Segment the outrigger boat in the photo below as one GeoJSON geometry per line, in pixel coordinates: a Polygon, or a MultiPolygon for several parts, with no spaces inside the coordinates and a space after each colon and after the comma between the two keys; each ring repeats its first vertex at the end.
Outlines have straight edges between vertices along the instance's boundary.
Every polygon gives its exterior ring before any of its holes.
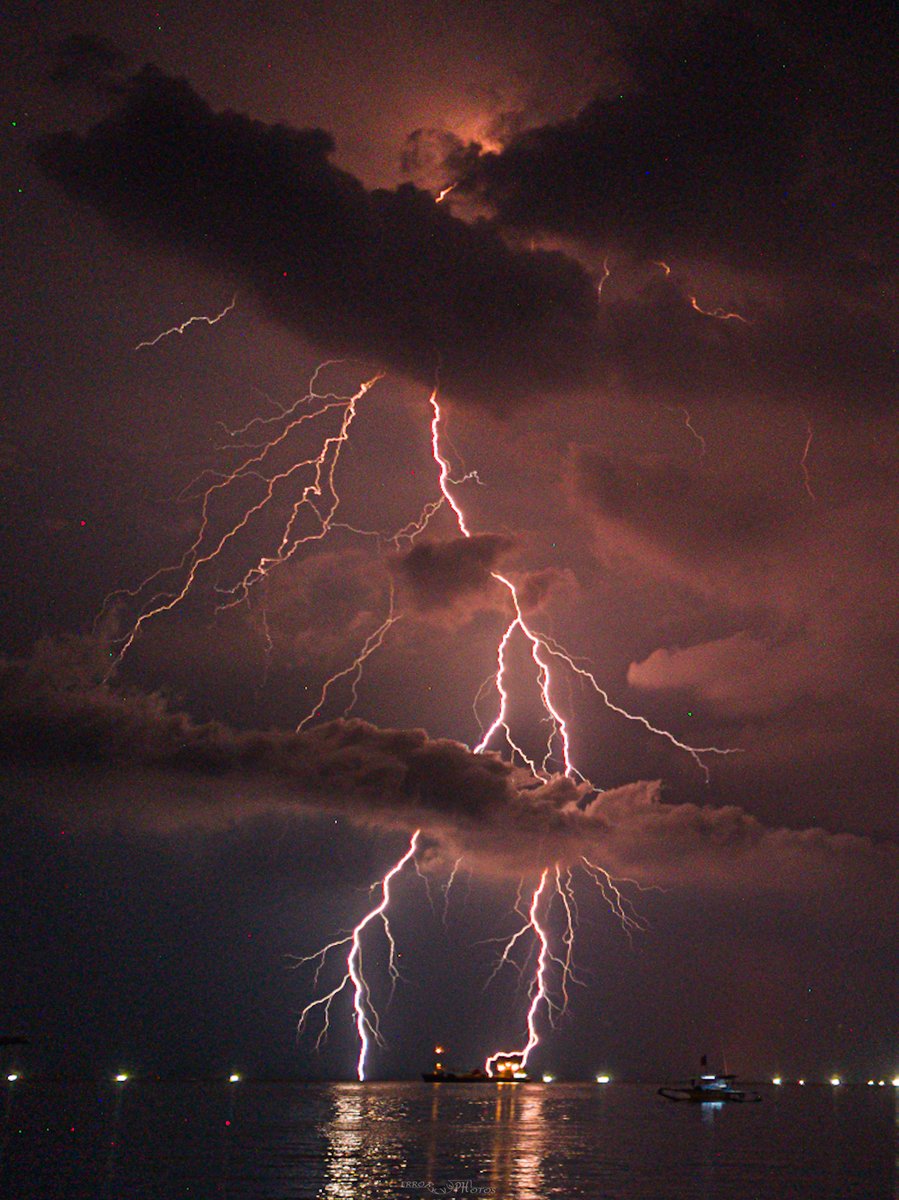
{"type": "MultiPolygon", "coordinates": [[[[659,1087],[658,1094],[669,1100],[699,1103],[716,1103],[729,1102],[744,1103],[761,1101],[762,1097],[758,1092],[739,1090],[735,1085],[735,1074],[701,1073],[698,1077],[691,1078],[688,1085],[676,1087],[659,1087]]],[[[706,1067],[706,1057],[703,1056],[701,1066],[706,1067]]]]}

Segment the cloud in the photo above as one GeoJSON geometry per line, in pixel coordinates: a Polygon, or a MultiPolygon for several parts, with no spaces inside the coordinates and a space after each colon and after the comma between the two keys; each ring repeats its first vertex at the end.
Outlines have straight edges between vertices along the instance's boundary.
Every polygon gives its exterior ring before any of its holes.
{"type": "Polygon", "coordinates": [[[121,108],[82,137],[71,132],[46,138],[36,150],[43,168],[71,197],[90,205],[128,236],[228,274],[255,297],[269,315],[333,352],[368,358],[431,383],[439,361],[442,382],[450,395],[498,412],[583,382],[595,367],[596,292],[586,271],[560,253],[521,253],[510,248],[497,231],[484,222],[464,223],[413,185],[373,192],[329,161],[335,144],[324,130],[269,126],[232,112],[215,114],[188,85],[148,66],[126,84],[121,108]]]}
{"type": "Polygon", "coordinates": [[[696,472],[662,457],[614,457],[595,447],[582,447],[575,452],[575,487],[578,497],[587,503],[605,529],[617,528],[623,535],[650,547],[687,573],[692,569],[719,565],[719,561],[762,551],[783,534],[793,519],[790,508],[751,482],[736,487],[733,478],[696,472]]]}
{"type": "MultiPolygon", "coordinates": [[[[482,154],[459,175],[459,186],[490,205],[502,225],[529,231],[547,230],[626,248],[649,259],[681,254],[743,266],[772,263],[833,268],[836,259],[863,273],[887,266],[895,257],[885,164],[896,160],[884,83],[889,76],[886,21],[882,13],[860,22],[834,14],[811,27],[801,12],[795,19],[726,4],[654,12],[636,31],[625,54],[627,81],[603,91],[571,118],[528,130],[511,139],[501,151],[482,154]]],[[[452,162],[466,163],[464,149],[453,147],[452,162]]]]}
{"type": "Polygon", "coordinates": [[[408,831],[419,826],[452,854],[464,853],[472,867],[493,875],[520,876],[553,861],[574,862],[587,853],[613,872],[656,883],[686,882],[717,887],[791,888],[816,885],[835,871],[871,876],[880,888],[896,881],[899,852],[893,845],[818,830],[769,829],[742,809],[663,804],[659,782],[636,782],[592,798],[587,788],[561,776],[542,782],[489,754],[475,754],[458,742],[430,738],[421,730],[380,729],[361,720],[334,720],[301,733],[238,731],[216,722],[197,724],[185,713],[171,711],[159,696],[118,690],[98,681],[104,654],[96,642],[40,643],[32,659],[6,662],[0,675],[1,757],[5,776],[39,797],[42,776],[61,772],[81,785],[65,789],[72,815],[167,831],[196,826],[215,827],[275,809],[339,813],[359,825],[408,831]]]}
{"type": "Polygon", "coordinates": [[[515,545],[514,540],[506,536],[491,534],[477,534],[467,538],[461,537],[439,542],[423,538],[418,540],[409,551],[393,560],[392,568],[397,576],[407,587],[418,610],[424,613],[479,602],[482,607],[486,601],[484,594],[497,586],[491,574],[501,558],[515,545]]]}
{"type": "Polygon", "coordinates": [[[631,662],[626,681],[637,689],[660,691],[682,688],[691,690],[715,706],[716,711],[731,716],[769,715],[808,694],[825,695],[833,691],[836,682],[831,671],[812,655],[808,642],[795,636],[777,644],[743,630],[730,636],[680,649],[658,648],[641,662],[631,662]]]}

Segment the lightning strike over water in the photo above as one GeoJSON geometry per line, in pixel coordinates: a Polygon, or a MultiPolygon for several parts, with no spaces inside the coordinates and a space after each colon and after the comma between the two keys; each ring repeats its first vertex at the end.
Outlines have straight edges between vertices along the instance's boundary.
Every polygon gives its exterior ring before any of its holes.
{"type": "Polygon", "coordinates": [[[527,1042],[521,1051],[497,1051],[486,1060],[485,1071],[490,1077],[494,1077],[497,1061],[503,1059],[515,1059],[519,1061],[521,1070],[525,1069],[528,1057],[539,1041],[536,1026],[537,1012],[543,1004],[552,1015],[554,1005],[547,992],[547,971],[551,957],[547,933],[538,917],[539,906],[546,884],[549,868],[544,868],[539,883],[533,894],[528,916],[528,924],[522,932],[532,929],[538,940],[540,948],[530,1003],[526,1019],[528,1032],[527,1042]]]}
{"type": "Polygon", "coordinates": [[[367,1057],[371,1040],[383,1045],[380,1029],[380,1019],[372,1000],[371,990],[362,970],[362,934],[370,924],[380,918],[389,948],[388,969],[393,986],[400,977],[396,962],[396,947],[387,915],[390,898],[390,883],[415,856],[421,831],[417,829],[413,834],[406,852],[375,887],[381,887],[381,901],[365,915],[347,936],[330,942],[314,954],[296,959],[293,965],[297,967],[313,961],[317,963],[314,981],[316,986],[327,956],[333,950],[349,944],[345,973],[338,985],[325,995],[310,1002],[301,1012],[297,1028],[298,1034],[303,1032],[310,1014],[318,1009],[322,1009],[323,1023],[316,1042],[318,1048],[329,1032],[331,1004],[350,985],[353,992],[354,1021],[359,1041],[359,1054],[357,1062],[357,1078],[364,1082],[367,1057]]]}
{"type": "Polygon", "coordinates": [[[152,348],[165,339],[175,334],[183,335],[190,326],[196,323],[204,323],[210,326],[214,326],[233,310],[237,301],[237,294],[235,293],[228,305],[214,317],[203,315],[192,316],[180,325],[168,329],[149,340],[142,341],[134,347],[135,351],[145,348],[152,348]]]}
{"type": "MultiPolygon", "coordinates": [[[[473,537],[456,491],[470,481],[481,482],[474,470],[455,474],[442,448],[442,415],[435,386],[431,393],[430,449],[438,471],[439,495],[426,502],[418,515],[390,536],[335,520],[340,504],[335,474],[360,402],[382,377],[380,372],[362,382],[352,394],[319,391],[319,376],[329,362],[315,369],[305,395],[270,417],[256,417],[227,433],[231,443],[225,449],[244,451],[239,463],[229,470],[205,471],[181,496],[200,500],[199,529],[178,562],[155,572],[136,588],[110,594],[99,617],[108,616],[115,605],[135,604],[139,612],[119,644],[110,672],[115,669],[147,622],[179,606],[193,589],[203,568],[219,561],[263,510],[280,514],[280,540],[270,553],[254,556],[248,568],[238,568],[233,583],[216,586],[219,612],[249,601],[253,589],[294,556],[300,548],[322,540],[337,528],[398,548],[415,540],[445,506],[464,539],[473,537]],[[315,454],[293,457],[292,438],[329,420],[337,426],[324,433],[315,454]],[[236,518],[223,523],[220,511],[232,497],[241,498],[251,492],[236,518]],[[178,579],[168,590],[160,589],[160,581],[170,574],[178,579]]],[[[714,747],[694,747],[615,704],[587,668],[579,665],[557,641],[532,629],[525,617],[515,583],[506,575],[493,569],[490,577],[508,593],[512,612],[496,646],[496,667],[475,698],[475,710],[489,688],[495,690],[499,703],[491,723],[483,723],[475,752],[484,753],[500,733],[511,750],[537,780],[550,780],[556,763],[564,776],[588,787],[593,786],[573,762],[570,727],[555,701],[554,664],[566,668],[589,682],[610,710],[687,752],[709,779],[702,755],[733,753],[714,747]],[[509,720],[508,650],[514,638],[523,639],[536,669],[536,685],[548,728],[543,758],[530,756],[514,739],[509,720]]],[[[555,865],[550,882],[550,867],[545,867],[526,914],[521,905],[521,888],[515,907],[524,922],[506,943],[488,983],[493,980],[525,937],[532,934],[539,948],[527,1017],[528,1040],[519,1055],[522,1067],[539,1040],[537,1022],[542,1008],[550,1025],[569,1007],[569,985],[576,982],[573,962],[577,907],[570,869],[555,865]],[[564,915],[559,953],[552,953],[549,919],[556,895],[564,915]],[[549,973],[559,980],[557,994],[549,994],[549,973]]],[[[368,926],[380,920],[388,943],[391,992],[399,977],[395,945],[387,917],[391,882],[411,860],[427,884],[416,858],[421,830],[417,830],[405,854],[380,882],[381,899],[347,935],[329,942],[314,954],[295,960],[295,967],[315,961],[314,987],[332,951],[348,947],[345,972],[335,988],[305,1005],[297,1027],[302,1032],[313,1014],[321,1011],[323,1020],[315,1045],[320,1047],[329,1032],[333,1001],[347,988],[352,988],[355,1025],[360,1047],[356,1075],[363,1080],[372,1040],[381,1045],[380,1021],[362,965],[362,937],[368,926]]],[[[365,665],[401,617],[391,582],[386,616],[366,637],[352,661],[325,681],[315,704],[296,726],[299,732],[320,716],[336,684],[348,679],[350,695],[344,713],[355,706],[365,665]]],[[[646,927],[607,871],[585,860],[583,868],[629,936],[646,927]]],[[[446,925],[450,894],[461,860],[456,859],[443,890],[443,920],[446,925]]],[[[500,1059],[514,1057],[499,1051],[488,1058],[488,1075],[500,1059]]],[[[273,643],[266,614],[262,623],[268,649],[273,643]]]]}

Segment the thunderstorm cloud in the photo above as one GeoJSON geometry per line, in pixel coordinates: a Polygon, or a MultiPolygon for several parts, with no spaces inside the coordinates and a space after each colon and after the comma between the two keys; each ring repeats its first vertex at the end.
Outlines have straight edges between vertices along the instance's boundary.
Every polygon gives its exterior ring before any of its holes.
{"type": "Polygon", "coordinates": [[[92,205],[132,238],[166,248],[199,264],[228,271],[272,317],[335,352],[364,356],[429,382],[440,365],[442,382],[451,394],[497,411],[555,390],[569,390],[595,370],[597,297],[587,271],[558,252],[518,253],[486,222],[465,223],[413,185],[369,192],[355,177],[331,164],[334,140],[320,128],[300,131],[265,124],[231,112],[217,114],[185,83],[148,66],[127,84],[123,108],[83,136],[66,134],[46,139],[38,150],[43,167],[71,196],[92,205]]]}
{"type": "Polygon", "coordinates": [[[896,845],[817,829],[769,828],[741,808],[663,803],[659,782],[641,781],[599,795],[563,776],[541,781],[492,754],[476,754],[456,741],[430,738],[422,729],[382,729],[361,720],[334,719],[304,732],[238,731],[220,722],[199,724],[155,695],[116,688],[98,679],[101,649],[95,643],[75,640],[65,645],[43,642],[30,660],[5,661],[0,682],[1,758],[11,794],[18,776],[36,773],[49,781],[78,778],[85,786],[67,816],[165,832],[193,828],[219,828],[272,811],[339,814],[362,827],[411,831],[418,826],[450,855],[461,854],[487,875],[516,877],[551,860],[575,864],[581,855],[599,855],[606,869],[657,884],[686,882],[718,888],[801,889],[817,886],[834,871],[887,890],[895,884],[899,855],[896,845]]]}

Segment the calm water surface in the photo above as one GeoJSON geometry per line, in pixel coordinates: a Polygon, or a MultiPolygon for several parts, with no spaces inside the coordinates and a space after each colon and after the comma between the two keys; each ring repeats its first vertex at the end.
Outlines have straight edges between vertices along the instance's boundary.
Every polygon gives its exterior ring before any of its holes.
{"type": "Polygon", "coordinates": [[[897,1092],[892,1088],[768,1087],[762,1104],[712,1106],[668,1103],[651,1086],[558,1084],[525,1086],[392,1084],[193,1084],[133,1080],[123,1085],[20,1081],[7,1089],[0,1147],[0,1195],[11,1200],[173,1200],[180,1197],[357,1200],[439,1195],[488,1196],[506,1200],[695,1200],[896,1200],[897,1092]]]}

